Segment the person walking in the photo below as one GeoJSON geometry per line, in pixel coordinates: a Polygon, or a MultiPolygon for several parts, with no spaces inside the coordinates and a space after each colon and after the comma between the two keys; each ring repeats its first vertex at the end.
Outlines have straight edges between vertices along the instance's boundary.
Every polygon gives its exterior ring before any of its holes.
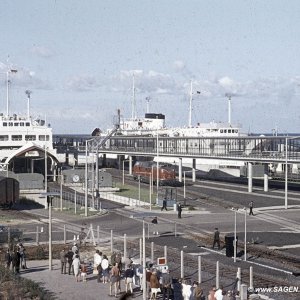
{"type": "Polygon", "coordinates": [[[162,284],[163,300],[169,300],[171,292],[171,287],[172,281],[171,274],[170,276],[169,270],[165,270],[167,271],[163,272],[161,278],[162,284]]]}
{"type": "Polygon", "coordinates": [[[217,227],[216,229],[215,227],[214,238],[212,249],[214,249],[215,245],[216,243],[218,247],[218,250],[220,250],[220,234],[217,227]]]}
{"type": "Polygon", "coordinates": [[[131,265],[129,265],[127,269],[126,268],[124,276],[125,278],[125,289],[126,293],[127,293],[129,289],[132,295],[133,292],[133,281],[134,273],[133,266],[131,265]]]}
{"type": "Polygon", "coordinates": [[[193,294],[194,300],[201,300],[203,296],[203,290],[201,288],[199,283],[197,282],[195,282],[194,285],[193,294]]]}
{"type": "Polygon", "coordinates": [[[177,206],[178,218],[181,219],[182,207],[181,203],[180,202],[177,206]]]}
{"type": "Polygon", "coordinates": [[[66,269],[67,259],[65,251],[65,249],[62,249],[60,253],[61,270],[61,274],[66,274],[66,269]]]}
{"type": "Polygon", "coordinates": [[[26,266],[26,259],[25,248],[21,242],[18,247],[19,248],[20,258],[20,264],[22,269],[28,268],[26,266]]]}
{"type": "Polygon", "coordinates": [[[167,202],[166,197],[164,197],[163,202],[163,204],[161,210],[162,211],[165,209],[167,212],[167,202]]]}
{"type": "Polygon", "coordinates": [[[154,270],[151,275],[150,278],[150,282],[151,294],[150,299],[152,300],[156,300],[157,298],[157,294],[160,290],[160,286],[159,281],[157,276],[157,272],[154,270]]]}
{"type": "Polygon", "coordinates": [[[69,250],[66,254],[67,261],[68,265],[68,274],[70,275],[72,274],[73,276],[74,272],[72,262],[73,262],[73,258],[74,252],[73,254],[72,250],[69,250]]]}
{"type": "Polygon", "coordinates": [[[102,268],[101,270],[102,253],[103,252],[101,252],[97,249],[94,255],[94,261],[93,270],[93,274],[97,274],[97,282],[99,283],[101,280],[102,268]],[[100,273],[99,271],[100,268],[100,273]]]}
{"type": "Polygon", "coordinates": [[[76,281],[76,282],[80,282],[80,263],[79,256],[80,255],[76,254],[74,259],[72,263],[73,268],[76,281]]]}
{"type": "Polygon", "coordinates": [[[254,204],[252,200],[249,204],[249,208],[250,210],[249,215],[253,215],[254,216],[253,210],[254,204]]]}
{"type": "Polygon", "coordinates": [[[112,296],[112,288],[114,285],[114,294],[116,298],[117,296],[119,287],[120,275],[120,270],[118,266],[118,263],[117,263],[112,267],[111,271],[110,286],[110,296],[112,296]]]}
{"type": "Polygon", "coordinates": [[[108,282],[109,270],[109,263],[106,255],[103,255],[103,257],[101,263],[102,272],[103,278],[103,283],[107,283],[108,282]]]}
{"type": "Polygon", "coordinates": [[[191,289],[192,287],[189,280],[183,280],[182,283],[182,294],[183,300],[189,300],[192,294],[192,290],[191,289]]]}
{"type": "Polygon", "coordinates": [[[8,248],[6,253],[5,254],[5,265],[7,269],[10,269],[11,261],[12,263],[12,258],[9,248],[8,248]]]}

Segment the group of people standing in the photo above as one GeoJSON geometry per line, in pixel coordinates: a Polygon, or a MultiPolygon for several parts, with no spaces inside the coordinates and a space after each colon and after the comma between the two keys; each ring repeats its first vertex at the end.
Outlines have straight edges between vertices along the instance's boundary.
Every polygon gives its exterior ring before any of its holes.
{"type": "Polygon", "coordinates": [[[80,281],[80,274],[81,276],[80,269],[81,265],[79,253],[79,249],[77,245],[78,244],[74,242],[73,246],[67,252],[67,248],[62,249],[60,253],[61,269],[61,274],[67,274],[67,265],[68,267],[68,274],[70,275],[74,275],[76,279],[77,282],[80,281]]]}
{"type": "Polygon", "coordinates": [[[23,269],[27,269],[26,257],[26,253],[25,248],[22,243],[20,243],[15,246],[13,251],[11,252],[9,248],[8,248],[6,253],[5,254],[5,258],[6,268],[8,269],[12,268],[12,271],[17,274],[19,274],[21,268],[23,269]]]}

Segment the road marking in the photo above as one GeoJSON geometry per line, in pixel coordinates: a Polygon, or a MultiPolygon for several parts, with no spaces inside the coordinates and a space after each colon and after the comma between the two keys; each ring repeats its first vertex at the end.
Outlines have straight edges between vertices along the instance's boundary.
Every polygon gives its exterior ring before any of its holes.
{"type": "Polygon", "coordinates": [[[190,252],[187,254],[194,256],[199,256],[212,254],[209,252],[200,252],[192,253],[194,252],[190,253],[190,252]]]}

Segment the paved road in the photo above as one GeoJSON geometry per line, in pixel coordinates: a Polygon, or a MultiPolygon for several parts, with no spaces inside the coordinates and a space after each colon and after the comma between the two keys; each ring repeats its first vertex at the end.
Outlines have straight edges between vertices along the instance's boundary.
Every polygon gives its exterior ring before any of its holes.
{"type": "MultiPolygon", "coordinates": [[[[72,299],[77,300],[110,300],[115,298],[110,296],[109,295],[109,284],[97,283],[96,275],[88,275],[86,282],[76,282],[75,277],[71,275],[60,274],[60,264],[59,260],[53,260],[53,267],[52,271],[49,270],[48,261],[42,260],[44,261],[29,261],[28,264],[29,269],[21,271],[21,275],[20,276],[40,283],[46,290],[50,291],[55,295],[56,299],[63,300],[68,300],[72,299]]],[[[140,291],[134,291],[134,299],[142,300],[142,296],[140,291]]],[[[121,288],[124,293],[124,282],[122,279],[121,288]]]]}

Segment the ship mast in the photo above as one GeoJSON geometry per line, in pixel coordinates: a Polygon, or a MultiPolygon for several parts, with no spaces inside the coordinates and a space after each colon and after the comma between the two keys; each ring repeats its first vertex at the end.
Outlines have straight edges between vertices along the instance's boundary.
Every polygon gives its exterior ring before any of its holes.
{"type": "MultiPolygon", "coordinates": [[[[15,69],[7,69],[6,74],[6,91],[7,89],[6,94],[6,101],[7,109],[6,113],[7,117],[9,117],[10,109],[9,95],[9,91],[10,83],[11,83],[9,74],[12,73],[17,73],[17,70],[15,69]]],[[[9,55],[7,59],[7,65],[9,61],[9,55]]]]}
{"type": "Polygon", "coordinates": [[[147,106],[146,107],[146,113],[149,113],[149,105],[151,97],[150,99],[150,97],[146,97],[147,106]]]}
{"type": "Polygon", "coordinates": [[[8,118],[10,111],[9,91],[10,86],[10,82],[11,83],[9,74],[11,73],[15,73],[18,71],[16,70],[10,69],[12,70],[7,70],[6,75],[6,80],[7,84],[6,89],[6,91],[7,89],[6,94],[7,109],[6,114],[8,118]]]}
{"type": "Polygon", "coordinates": [[[228,97],[228,123],[231,124],[231,95],[229,94],[224,95],[227,97],[228,97]]]}
{"type": "Polygon", "coordinates": [[[191,127],[192,127],[192,106],[193,90],[193,83],[191,79],[190,88],[190,93],[189,108],[189,115],[188,126],[191,127]]]}
{"type": "Polygon", "coordinates": [[[135,77],[133,72],[133,89],[132,94],[133,92],[132,97],[132,119],[136,119],[137,118],[136,109],[136,105],[135,90],[135,77]]]}
{"type": "Polygon", "coordinates": [[[25,93],[27,96],[27,118],[29,121],[30,117],[30,96],[32,92],[33,91],[27,90],[26,89],[25,93]]]}

